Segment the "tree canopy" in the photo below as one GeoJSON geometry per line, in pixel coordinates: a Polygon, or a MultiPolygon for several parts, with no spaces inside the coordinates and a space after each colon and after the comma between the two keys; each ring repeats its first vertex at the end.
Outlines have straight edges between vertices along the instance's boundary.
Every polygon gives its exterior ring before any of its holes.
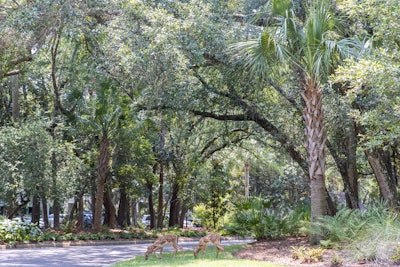
{"type": "Polygon", "coordinates": [[[31,205],[33,222],[49,212],[56,214],[65,213],[82,228],[85,210],[93,213],[93,230],[100,231],[103,223],[111,227],[137,224],[141,215],[150,214],[152,228],[162,227],[167,214],[169,226],[182,226],[185,219],[201,207],[207,209],[212,226],[217,227],[245,191],[245,163],[250,165],[250,195],[269,199],[292,206],[311,203],[312,220],[317,221],[320,215],[333,215],[341,205],[355,210],[381,198],[391,207],[398,208],[399,116],[399,2],[395,0],[383,2],[375,0],[261,1],[224,0],[180,1],[111,0],[91,1],[58,0],[50,1],[0,0],[0,180],[0,201],[4,206],[2,213],[10,217],[22,212],[26,205],[31,205]],[[26,203],[21,202],[21,195],[29,197],[26,203]]]}

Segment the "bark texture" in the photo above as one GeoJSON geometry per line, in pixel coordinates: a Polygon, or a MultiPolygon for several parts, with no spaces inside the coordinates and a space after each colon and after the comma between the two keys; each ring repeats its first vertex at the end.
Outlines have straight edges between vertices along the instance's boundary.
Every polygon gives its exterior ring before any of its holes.
{"type": "Polygon", "coordinates": [[[94,232],[100,232],[102,227],[102,213],[103,201],[104,191],[107,173],[109,168],[109,145],[110,141],[109,141],[107,133],[103,132],[100,144],[100,152],[98,160],[97,179],[97,185],[95,205],[95,210],[93,222],[93,228],[92,228],[94,232]]]}
{"type": "Polygon", "coordinates": [[[372,169],[378,184],[380,191],[381,197],[387,202],[388,206],[393,207],[397,207],[398,203],[397,188],[394,177],[394,174],[392,174],[392,168],[390,168],[390,155],[385,155],[385,151],[376,149],[372,151],[366,150],[365,154],[370,165],[372,169]]]}
{"type": "MultiPolygon", "coordinates": [[[[322,103],[322,93],[318,84],[311,79],[306,79],[305,90],[302,94],[306,106],[304,110],[304,115],[306,130],[306,140],[307,158],[309,166],[310,187],[311,199],[311,218],[312,222],[316,222],[319,216],[326,215],[328,214],[328,208],[327,197],[325,186],[325,165],[326,157],[325,144],[327,139],[324,127],[322,103]]],[[[322,238],[316,234],[311,234],[311,243],[316,243],[322,238]]]]}
{"type": "Polygon", "coordinates": [[[108,188],[106,188],[104,192],[104,197],[103,202],[105,209],[104,224],[108,226],[108,228],[113,228],[115,227],[115,223],[116,211],[112,198],[112,193],[110,189],[108,188]]]}

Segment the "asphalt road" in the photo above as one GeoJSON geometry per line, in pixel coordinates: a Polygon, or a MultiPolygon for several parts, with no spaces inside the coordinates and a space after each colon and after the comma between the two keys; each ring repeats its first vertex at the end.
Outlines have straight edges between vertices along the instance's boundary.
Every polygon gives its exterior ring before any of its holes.
{"type": "MultiPolygon", "coordinates": [[[[92,267],[109,266],[117,262],[133,258],[134,256],[143,255],[146,249],[149,244],[131,244],[129,245],[113,245],[91,246],[81,246],[62,248],[35,248],[13,249],[0,250],[0,266],[9,267],[86,267],[92,267]]],[[[221,242],[223,246],[230,245],[248,243],[253,240],[224,240],[221,242]]],[[[197,242],[180,242],[179,244],[183,246],[185,250],[189,250],[197,244],[197,242]]],[[[167,245],[163,251],[171,251],[171,248],[167,245]]]]}

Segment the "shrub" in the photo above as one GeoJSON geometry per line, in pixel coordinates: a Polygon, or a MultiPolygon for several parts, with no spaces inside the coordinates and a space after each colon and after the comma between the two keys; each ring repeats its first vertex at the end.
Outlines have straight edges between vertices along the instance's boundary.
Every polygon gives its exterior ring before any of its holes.
{"type": "Polygon", "coordinates": [[[305,207],[303,206],[295,210],[292,210],[284,206],[273,209],[274,199],[266,200],[256,197],[250,197],[235,203],[236,210],[234,212],[232,216],[232,221],[226,228],[233,234],[244,236],[248,235],[252,236],[258,240],[269,238],[274,238],[291,235],[296,235],[301,233],[302,225],[306,225],[306,221],[309,221],[309,213],[305,207]]]}
{"type": "Polygon", "coordinates": [[[0,222],[0,240],[7,243],[13,243],[19,241],[19,242],[40,241],[42,238],[42,232],[38,226],[34,224],[25,222],[7,220],[7,219],[0,222]]]}
{"type": "Polygon", "coordinates": [[[323,254],[326,250],[322,248],[306,248],[302,246],[300,247],[292,247],[291,251],[292,255],[291,255],[293,259],[299,259],[304,263],[313,263],[321,261],[323,261],[323,254]]]}
{"type": "Polygon", "coordinates": [[[379,261],[386,261],[391,259],[396,254],[398,241],[400,240],[400,222],[397,213],[388,213],[382,218],[377,218],[377,220],[370,220],[365,226],[355,240],[350,243],[349,249],[354,257],[357,259],[371,259],[379,261]]]}
{"type": "Polygon", "coordinates": [[[350,210],[345,208],[341,210],[333,217],[321,217],[318,225],[325,240],[320,243],[326,246],[344,247],[351,252],[351,255],[356,259],[363,259],[381,261],[395,260],[397,253],[397,245],[400,238],[400,222],[398,212],[389,210],[384,203],[380,202],[371,204],[366,210],[350,210]]]}
{"type": "Polygon", "coordinates": [[[335,247],[340,246],[341,243],[347,243],[355,239],[361,230],[365,225],[367,221],[363,219],[359,210],[353,210],[345,208],[338,211],[336,215],[332,217],[328,216],[321,217],[317,223],[318,227],[313,227],[312,229],[319,230],[318,234],[324,237],[326,241],[320,243],[327,247],[335,247]]]}

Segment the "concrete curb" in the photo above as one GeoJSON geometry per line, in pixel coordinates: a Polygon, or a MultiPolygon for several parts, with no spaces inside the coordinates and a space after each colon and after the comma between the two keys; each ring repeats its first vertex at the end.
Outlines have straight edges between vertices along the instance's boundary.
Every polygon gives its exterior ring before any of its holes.
{"type": "MultiPolygon", "coordinates": [[[[0,250],[11,249],[37,248],[52,248],[59,247],[66,248],[64,247],[87,246],[97,246],[114,245],[149,244],[153,243],[155,239],[135,239],[133,240],[105,240],[93,241],[95,240],[87,241],[80,241],[82,240],[74,241],[58,241],[50,242],[26,243],[22,243],[8,244],[0,245],[0,250]]],[[[254,240],[253,238],[245,237],[223,237],[222,240],[254,240]]],[[[194,242],[198,241],[201,237],[195,238],[180,237],[180,242],[194,242]]]]}
{"type": "Polygon", "coordinates": [[[0,245],[0,250],[9,249],[15,249],[34,248],[63,247],[86,246],[92,246],[115,245],[120,245],[139,244],[143,244],[150,243],[150,240],[117,240],[119,241],[113,240],[108,241],[104,240],[98,241],[59,241],[49,242],[27,243],[20,243],[0,245]]]}

